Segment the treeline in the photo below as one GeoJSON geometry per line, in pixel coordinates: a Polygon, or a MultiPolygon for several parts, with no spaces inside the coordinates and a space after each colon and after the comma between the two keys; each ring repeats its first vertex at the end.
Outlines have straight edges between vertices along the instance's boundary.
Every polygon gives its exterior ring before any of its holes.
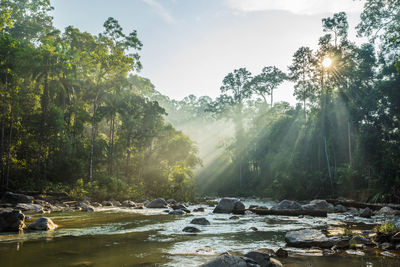
{"type": "Polygon", "coordinates": [[[116,19],[110,18],[104,23],[104,31],[96,36],[70,26],[62,32],[54,27],[49,13],[52,9],[49,0],[1,0],[0,12],[0,87],[0,125],[0,168],[1,190],[49,190],[66,191],[77,196],[87,195],[96,199],[115,198],[140,198],[157,196],[187,199],[193,196],[193,168],[200,163],[194,143],[186,136],[164,120],[165,111],[153,98],[159,96],[150,81],[132,73],[141,69],[139,53],[142,45],[135,31],[125,33],[116,19]]]}
{"type": "MultiPolygon", "coordinates": [[[[280,198],[305,199],[345,196],[370,201],[400,201],[400,65],[399,61],[400,49],[400,2],[388,0],[366,1],[357,30],[360,37],[368,37],[370,42],[359,46],[348,39],[348,25],[346,13],[341,12],[322,20],[324,35],[319,39],[317,50],[302,46],[294,53],[291,65],[284,72],[273,66],[266,66],[259,74],[253,75],[244,68],[235,70],[223,79],[220,96],[203,109],[205,118],[212,114],[215,118],[229,120],[235,126],[233,140],[225,144],[225,152],[199,173],[196,182],[205,194],[234,195],[256,195],[280,198]],[[299,102],[294,108],[286,102],[273,104],[273,92],[285,79],[293,82],[295,96],[299,102]]],[[[181,106],[193,104],[193,109],[200,104],[200,99],[193,101],[187,98],[181,106]]],[[[186,108],[187,114],[191,114],[191,108],[186,108]]]]}

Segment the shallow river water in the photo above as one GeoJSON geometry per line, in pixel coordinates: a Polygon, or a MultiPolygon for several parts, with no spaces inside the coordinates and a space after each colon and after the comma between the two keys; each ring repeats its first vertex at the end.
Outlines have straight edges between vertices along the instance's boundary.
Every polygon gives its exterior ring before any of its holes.
{"type": "MultiPolygon", "coordinates": [[[[197,266],[227,251],[233,254],[244,254],[249,251],[264,248],[275,249],[285,246],[284,236],[287,231],[309,228],[338,228],[346,226],[355,230],[372,229],[377,219],[359,219],[344,223],[344,215],[336,214],[329,214],[328,218],[304,218],[280,216],[239,215],[240,220],[230,220],[231,214],[212,214],[213,208],[204,206],[205,212],[192,213],[184,216],[173,216],[165,214],[162,209],[146,209],[140,210],[120,208],[100,208],[95,213],[74,212],[45,214],[61,227],[54,231],[42,232],[26,232],[22,234],[0,234],[0,266],[105,266],[197,266]],[[206,217],[212,224],[207,226],[196,225],[202,232],[193,234],[181,232],[183,228],[190,225],[190,221],[196,217],[206,217]],[[256,227],[259,231],[252,231],[250,227],[256,227]]],[[[310,267],[329,266],[344,266],[389,267],[400,266],[400,259],[374,256],[322,256],[317,252],[312,256],[298,256],[280,260],[286,266],[305,266],[310,267]]],[[[258,200],[244,200],[246,207],[253,204],[271,207],[274,202],[258,200]]],[[[33,214],[31,221],[41,216],[33,214]]],[[[191,210],[200,206],[190,206],[191,210]]]]}

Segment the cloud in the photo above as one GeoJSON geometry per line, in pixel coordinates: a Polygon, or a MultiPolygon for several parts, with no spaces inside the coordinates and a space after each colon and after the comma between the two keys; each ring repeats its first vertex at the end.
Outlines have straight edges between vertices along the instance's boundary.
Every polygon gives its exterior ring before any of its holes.
{"type": "Polygon", "coordinates": [[[166,8],[159,3],[155,0],[141,0],[145,3],[154,9],[155,12],[163,19],[167,22],[170,23],[175,23],[176,21],[175,19],[166,8]]]}
{"type": "Polygon", "coordinates": [[[343,11],[348,12],[361,12],[364,4],[364,0],[293,0],[225,0],[228,7],[234,10],[244,12],[264,11],[271,10],[282,10],[290,12],[296,14],[307,15],[311,15],[323,13],[331,13],[343,11]]]}

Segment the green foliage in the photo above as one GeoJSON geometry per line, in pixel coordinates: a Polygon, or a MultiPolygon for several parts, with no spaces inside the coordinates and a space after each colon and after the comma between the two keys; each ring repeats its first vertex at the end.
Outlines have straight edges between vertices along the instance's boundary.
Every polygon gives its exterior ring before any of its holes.
{"type": "Polygon", "coordinates": [[[377,226],[374,228],[374,232],[379,233],[387,234],[390,233],[396,232],[397,230],[396,226],[392,223],[391,222],[387,223],[377,226]]]}

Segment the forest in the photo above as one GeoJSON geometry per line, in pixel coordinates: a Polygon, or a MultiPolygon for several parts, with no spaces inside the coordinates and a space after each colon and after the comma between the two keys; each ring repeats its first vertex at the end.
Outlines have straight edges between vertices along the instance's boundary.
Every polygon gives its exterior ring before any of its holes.
{"type": "Polygon", "coordinates": [[[325,34],[315,41],[317,48],[301,47],[293,54],[291,65],[282,70],[267,63],[260,73],[252,74],[245,67],[233,70],[221,79],[220,94],[217,98],[190,95],[182,100],[175,100],[158,92],[149,79],[141,76],[140,51],[143,45],[135,29],[126,32],[112,16],[104,22],[104,32],[94,35],[70,26],[63,30],[54,28],[50,0],[1,0],[0,12],[0,111],[0,165],[1,191],[29,191],[64,192],[78,198],[86,196],[96,200],[159,197],[192,200],[201,195],[238,196],[253,196],[294,199],[333,198],[341,196],[372,202],[400,202],[400,2],[396,0],[367,0],[356,30],[367,42],[360,45],[348,38],[349,25],[346,13],[340,12],[322,19],[322,28],[325,34]],[[292,106],[286,102],[274,102],[274,93],[284,81],[292,82],[298,105],[292,106]]]}

